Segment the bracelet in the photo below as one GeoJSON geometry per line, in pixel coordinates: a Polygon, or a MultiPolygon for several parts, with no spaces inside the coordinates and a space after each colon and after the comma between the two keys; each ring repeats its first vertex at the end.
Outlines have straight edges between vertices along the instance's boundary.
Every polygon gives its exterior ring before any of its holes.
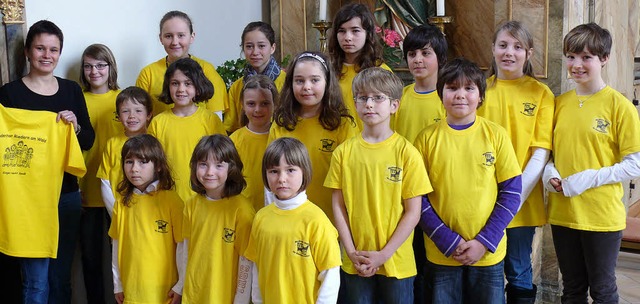
{"type": "Polygon", "coordinates": [[[78,123],[77,125],[77,129],[75,130],[75,134],[77,135],[79,134],[81,130],[81,127],[78,123]]]}

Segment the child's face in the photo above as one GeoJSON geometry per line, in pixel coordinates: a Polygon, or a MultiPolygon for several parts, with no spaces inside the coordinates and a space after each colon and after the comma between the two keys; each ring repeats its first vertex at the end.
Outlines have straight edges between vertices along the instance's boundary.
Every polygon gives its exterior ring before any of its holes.
{"type": "Polygon", "coordinates": [[[322,106],[322,101],[327,83],[326,83],[324,67],[322,67],[320,63],[315,60],[305,60],[297,63],[294,68],[293,77],[293,83],[292,87],[295,98],[301,106],[301,116],[306,117],[312,117],[317,115],[320,113],[322,106]]]}
{"type": "Polygon", "coordinates": [[[170,78],[170,84],[169,86],[171,98],[177,108],[191,106],[193,103],[194,98],[196,93],[196,89],[191,79],[186,76],[181,70],[176,69],[172,76],[170,78]]]}
{"type": "Polygon", "coordinates": [[[260,129],[270,124],[273,113],[274,107],[270,94],[266,95],[264,91],[260,89],[245,89],[243,96],[243,111],[249,120],[249,124],[257,129],[260,129]]]}
{"type": "Polygon", "coordinates": [[[153,162],[135,157],[131,157],[124,160],[124,171],[127,178],[137,189],[144,192],[150,183],[151,184],[155,180],[156,170],[153,162]]]}
{"type": "Polygon", "coordinates": [[[120,106],[118,110],[118,117],[120,121],[123,125],[125,130],[125,134],[129,137],[136,135],[142,134],[146,133],[147,124],[151,118],[151,113],[148,113],[145,106],[131,99],[126,99],[120,106]]]}
{"type": "Polygon", "coordinates": [[[84,76],[87,81],[90,85],[92,92],[100,91],[100,93],[105,93],[108,89],[108,80],[110,69],[110,67],[106,61],[94,59],[94,58],[85,56],[83,59],[83,70],[84,76]]]}
{"type": "Polygon", "coordinates": [[[259,73],[263,72],[269,62],[271,56],[275,51],[275,44],[271,45],[268,39],[264,33],[257,29],[245,34],[244,38],[243,51],[247,60],[254,69],[259,73]]]}
{"type": "Polygon", "coordinates": [[[164,22],[160,35],[160,41],[169,57],[169,61],[173,62],[178,59],[188,56],[189,48],[195,37],[195,33],[191,33],[187,22],[183,19],[179,17],[174,17],[164,22]]]}
{"type": "Polygon", "coordinates": [[[524,75],[523,71],[523,67],[526,61],[530,56],[533,50],[529,49],[526,49],[522,43],[505,30],[501,30],[498,34],[495,42],[493,43],[492,50],[497,69],[497,77],[501,79],[516,79],[521,77],[524,75]]]}
{"type": "Polygon", "coordinates": [[[361,92],[357,93],[355,98],[356,108],[359,117],[366,126],[373,127],[385,123],[389,124],[390,115],[396,112],[399,104],[398,99],[392,99],[385,94],[377,91],[373,92],[361,92]]]}
{"type": "Polygon", "coordinates": [[[206,190],[207,196],[215,199],[219,199],[223,197],[225,183],[227,179],[229,166],[228,162],[221,162],[210,156],[204,161],[199,161],[196,165],[196,175],[197,179],[203,186],[206,190]]]}
{"type": "Polygon", "coordinates": [[[574,53],[568,52],[566,55],[566,64],[567,70],[577,85],[587,85],[594,82],[601,81],[602,77],[601,78],[602,67],[608,62],[608,58],[602,59],[595,55],[585,48],[581,53],[574,53]]]}
{"type": "Polygon", "coordinates": [[[271,191],[275,194],[278,199],[285,200],[295,197],[300,191],[303,180],[303,173],[301,168],[297,166],[288,164],[285,159],[284,155],[280,157],[279,165],[268,169],[266,173],[269,187],[271,191]]]}
{"type": "MultiPolygon", "coordinates": [[[[340,47],[345,53],[347,58],[355,58],[360,52],[364,46],[366,42],[367,33],[362,26],[361,17],[354,17],[340,26],[338,30],[337,37],[340,47]]],[[[349,61],[346,63],[354,63],[349,61]]]]}
{"type": "Polygon", "coordinates": [[[434,85],[437,81],[438,69],[438,59],[435,52],[429,45],[425,45],[422,49],[414,50],[407,52],[407,60],[410,73],[411,73],[416,80],[424,80],[431,79],[434,85]]]}
{"type": "Polygon", "coordinates": [[[447,121],[449,124],[460,125],[468,124],[475,121],[476,110],[480,101],[480,93],[477,85],[465,79],[462,79],[452,83],[446,83],[443,88],[442,101],[447,114],[447,121]]]}

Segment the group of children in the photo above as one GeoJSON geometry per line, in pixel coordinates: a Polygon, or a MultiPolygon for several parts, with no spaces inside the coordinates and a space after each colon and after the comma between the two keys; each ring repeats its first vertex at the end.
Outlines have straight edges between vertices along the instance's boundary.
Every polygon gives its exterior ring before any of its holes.
{"type": "Polygon", "coordinates": [[[617,300],[614,269],[624,221],[620,181],[640,176],[640,127],[635,109],[624,97],[605,84],[600,73],[610,54],[611,36],[596,24],[579,25],[564,38],[564,55],[577,88],[555,99],[548,87],[536,79],[531,66],[533,43],[530,33],[516,20],[498,26],[492,44],[493,58],[489,79],[474,63],[462,58],[447,61],[447,41],[436,27],[425,25],[413,28],[404,39],[403,53],[415,82],[405,87],[382,61],[372,13],[363,4],[347,4],[335,15],[328,56],[308,51],[295,55],[285,74],[273,57],[276,36],[268,23],[252,22],[244,30],[240,41],[247,63],[244,73],[227,91],[212,66],[188,53],[195,36],[188,15],[172,10],[161,19],[159,36],[168,56],[142,69],[135,87],[118,90],[116,61],[106,45],[90,45],[83,54],[81,83],[96,140],[85,156],[88,172],[81,182],[84,207],[81,242],[85,283],[90,303],[102,303],[101,249],[104,206],[109,214],[114,292],[118,303],[377,303],[504,303],[523,303],[535,303],[536,291],[530,266],[534,228],[550,222],[564,285],[563,301],[586,300],[587,290],[595,301],[617,300]],[[551,194],[545,211],[543,185],[551,194]]]}

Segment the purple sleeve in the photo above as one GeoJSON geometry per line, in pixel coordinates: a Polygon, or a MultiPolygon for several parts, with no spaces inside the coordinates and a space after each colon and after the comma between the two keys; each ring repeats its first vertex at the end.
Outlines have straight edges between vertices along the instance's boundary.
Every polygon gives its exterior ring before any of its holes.
{"type": "Polygon", "coordinates": [[[460,240],[461,236],[456,233],[446,226],[435,211],[430,202],[427,195],[423,195],[422,200],[422,207],[421,216],[419,224],[422,229],[429,238],[434,242],[436,246],[444,255],[448,257],[452,254],[460,240]]]}
{"type": "Polygon", "coordinates": [[[494,253],[500,241],[504,235],[504,231],[517,212],[520,204],[520,198],[522,187],[521,174],[498,184],[498,194],[495,206],[485,225],[475,239],[484,245],[490,252],[494,253]]]}

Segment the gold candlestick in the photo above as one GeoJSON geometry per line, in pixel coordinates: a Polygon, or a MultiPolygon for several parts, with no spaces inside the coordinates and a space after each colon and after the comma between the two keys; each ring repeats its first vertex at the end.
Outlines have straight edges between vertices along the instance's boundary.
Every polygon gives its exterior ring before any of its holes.
{"type": "Polygon", "coordinates": [[[327,39],[326,34],[327,30],[331,27],[332,23],[332,22],[324,20],[319,20],[321,21],[314,22],[312,23],[312,27],[317,29],[320,33],[320,39],[319,37],[320,47],[320,52],[325,53],[326,53],[327,49],[327,39]]]}
{"type": "Polygon", "coordinates": [[[437,16],[433,17],[429,17],[428,19],[429,23],[438,27],[443,34],[444,35],[445,35],[444,28],[445,24],[448,24],[453,22],[453,17],[451,16],[437,16]]]}

